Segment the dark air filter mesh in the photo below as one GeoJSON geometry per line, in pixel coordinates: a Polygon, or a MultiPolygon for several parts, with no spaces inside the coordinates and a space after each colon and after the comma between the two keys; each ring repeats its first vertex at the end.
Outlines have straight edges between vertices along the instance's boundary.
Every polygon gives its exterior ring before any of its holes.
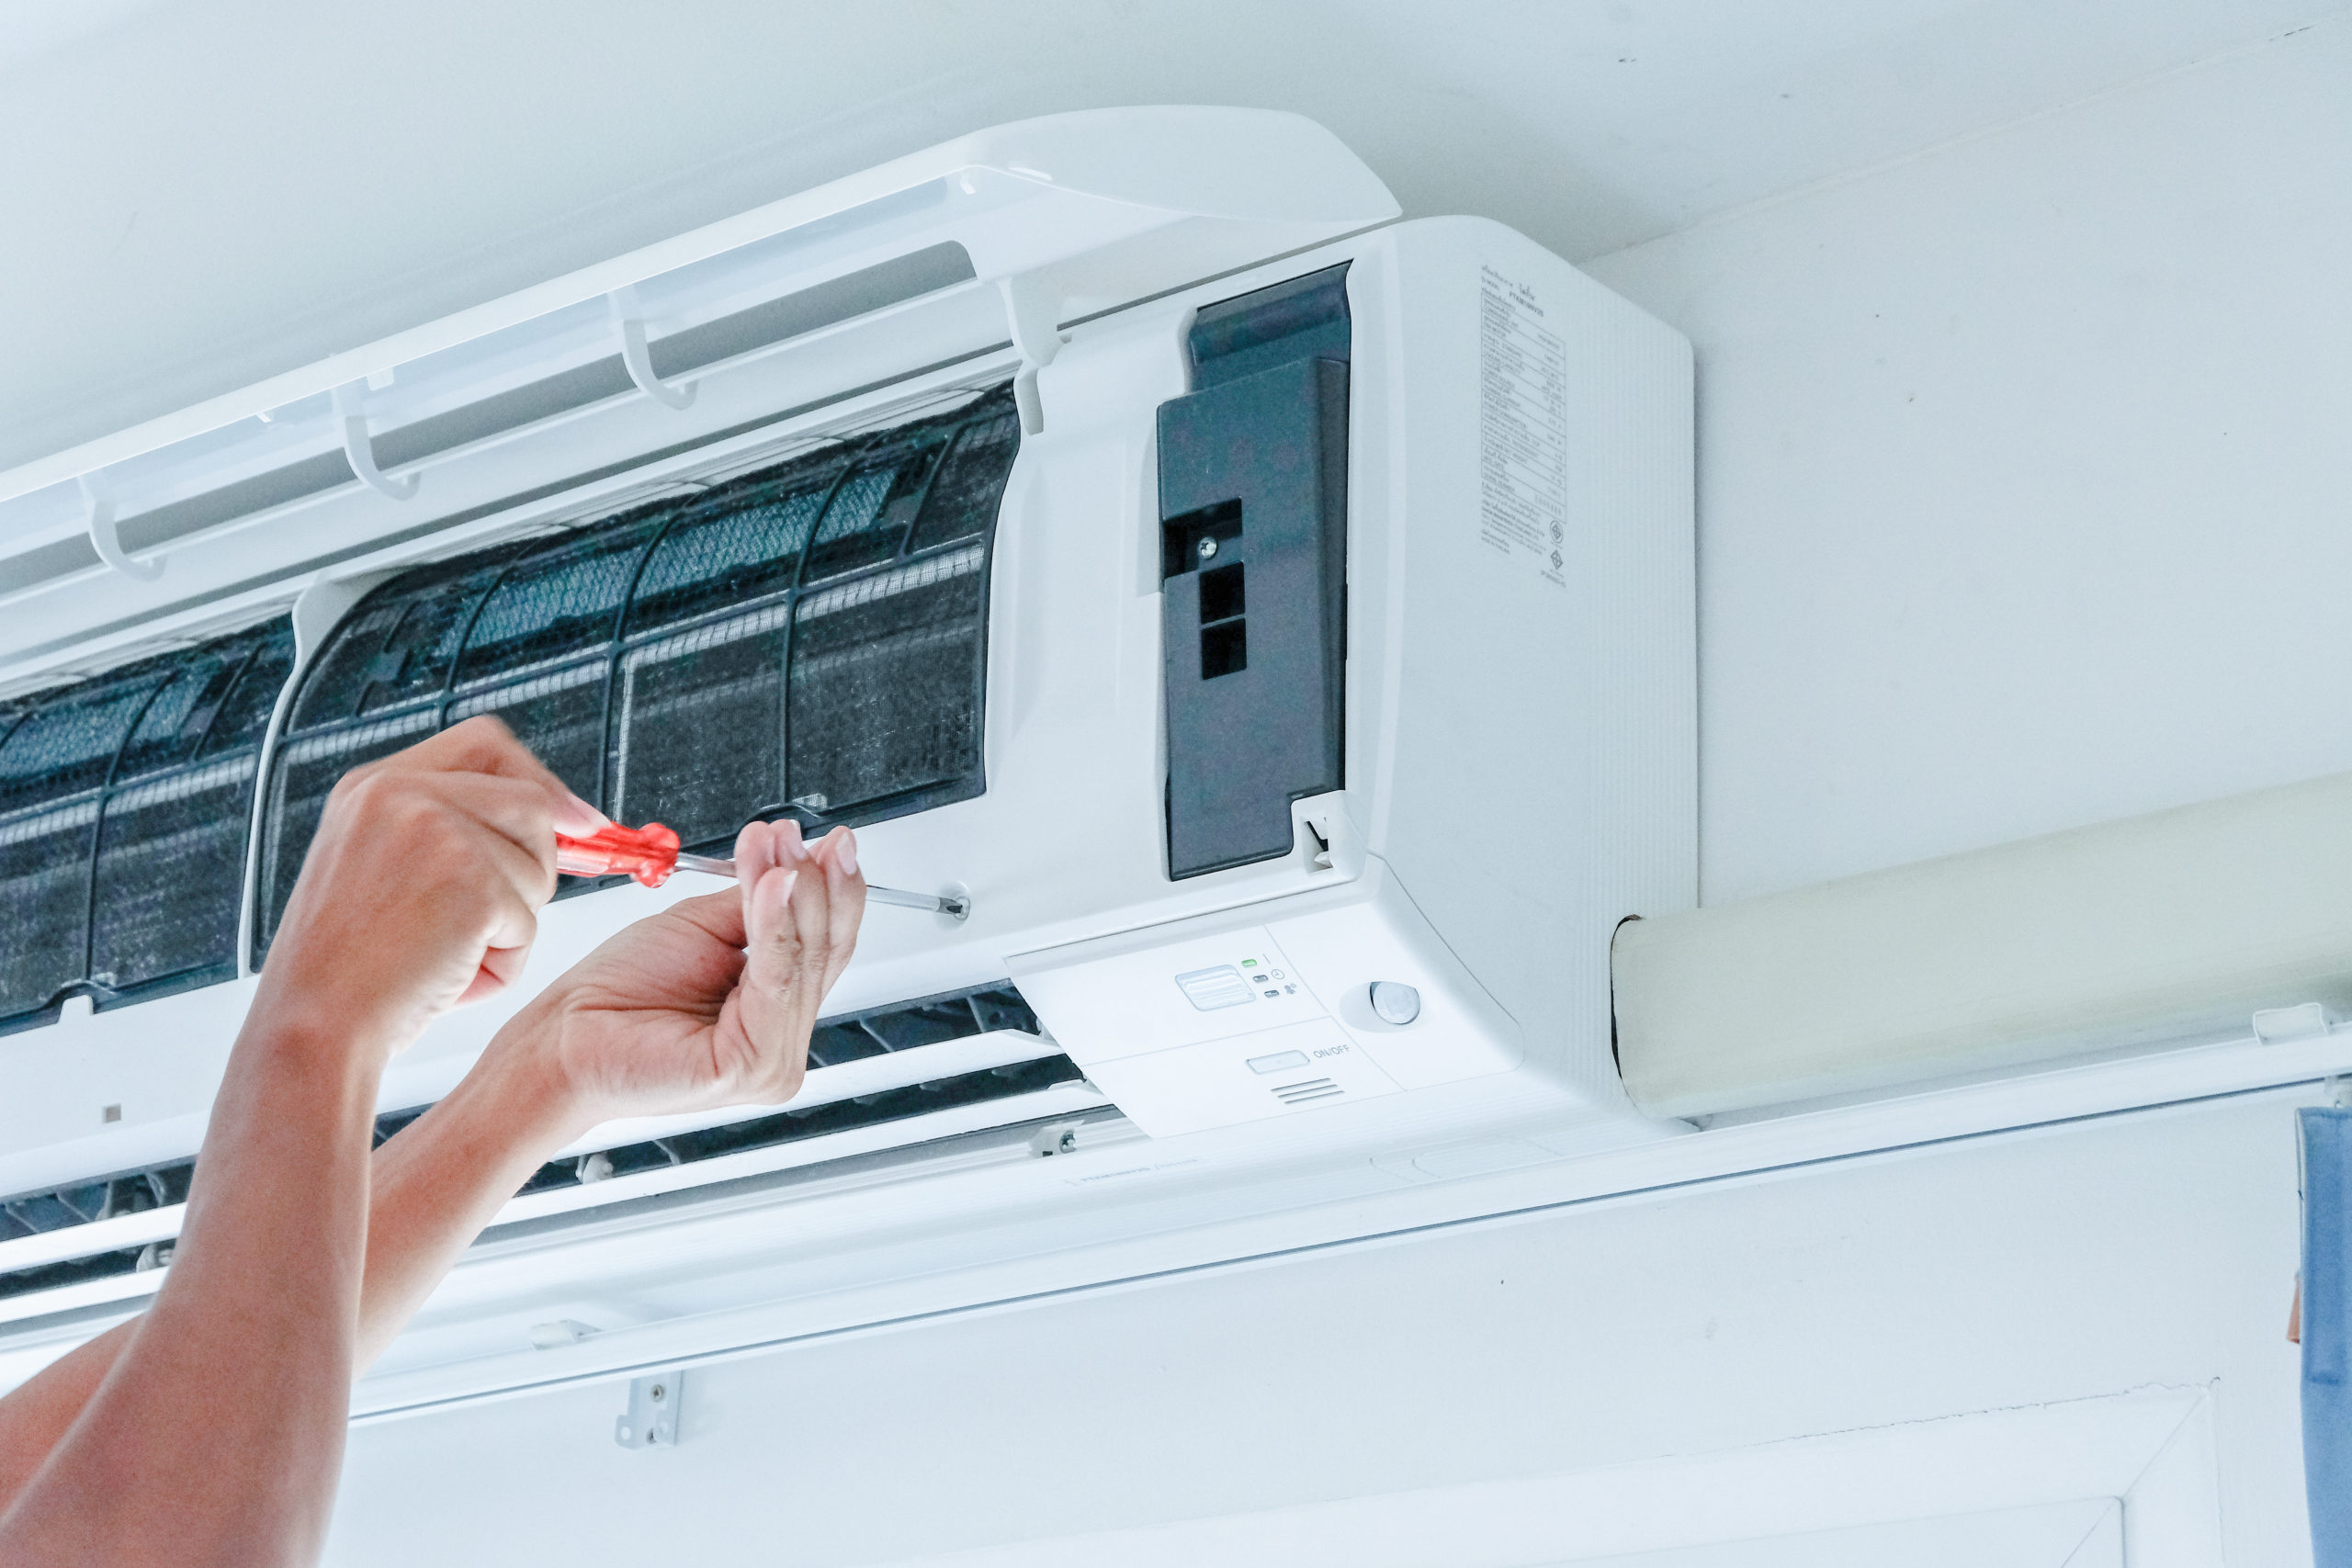
{"type": "Polygon", "coordinates": [[[790,666],[787,772],[792,801],[814,812],[835,815],[908,793],[945,784],[978,766],[986,548],[976,542],[933,554],[887,571],[805,594],[797,609],[790,666]]]}
{"type": "Polygon", "coordinates": [[[65,995],[85,993],[101,1008],[232,976],[245,846],[261,739],[292,660],[290,626],[283,619],[23,701],[0,713],[0,1032],[51,1021],[65,995]]]}
{"type": "Polygon", "coordinates": [[[622,655],[617,696],[626,723],[618,727],[610,763],[615,816],[627,822],[663,821],[689,843],[706,843],[730,836],[750,815],[786,799],[781,739],[785,661],[790,619],[789,604],[773,604],[749,614],[704,624],[632,646],[622,655]]]}
{"type": "Polygon", "coordinates": [[[865,434],[688,498],[425,568],[382,584],[346,618],[307,673],[270,783],[254,959],[260,962],[333,784],[345,770],[480,712],[498,715],[579,794],[626,823],[665,822],[690,849],[722,849],[745,822],[790,811],[812,829],[878,820],[979,795],[988,569],[994,521],[1020,437],[1008,387],[952,411],[865,434]]]}

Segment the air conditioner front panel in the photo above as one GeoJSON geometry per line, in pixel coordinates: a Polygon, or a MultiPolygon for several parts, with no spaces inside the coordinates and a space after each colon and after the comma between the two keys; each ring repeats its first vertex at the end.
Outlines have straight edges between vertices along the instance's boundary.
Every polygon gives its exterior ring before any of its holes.
{"type": "MultiPolygon", "coordinates": [[[[1609,1072],[1605,933],[1621,917],[1689,903],[1687,666],[1657,656],[1688,619],[1688,489],[1647,479],[1687,457],[1688,348],[1495,225],[1442,220],[1374,231],[1071,326],[1035,376],[1044,428],[956,423],[1019,367],[1010,354],[928,369],[825,412],[780,412],[787,376],[751,365],[714,373],[684,415],[621,400],[488,444],[427,476],[452,484],[494,457],[518,472],[646,453],[662,427],[688,444],[625,483],[600,477],[335,563],[308,590],[306,626],[325,619],[274,755],[253,916],[262,943],[309,829],[300,815],[345,765],[476,712],[498,712],[537,739],[573,787],[629,820],[657,814],[710,845],[752,814],[858,822],[863,866],[876,883],[969,895],[967,920],[876,908],[831,1005],[852,1013],[1016,979],[1075,1080],[972,1108],[977,1115],[1110,1100],[1162,1139],[1203,1138],[1246,1165],[1250,1143],[1322,1149],[1473,1132],[1507,1117],[1543,1122],[1557,1139],[1638,1135],[1609,1072]],[[1315,347],[1289,362],[1339,366],[1340,528],[1337,774],[1306,779],[1250,857],[1170,877],[1162,407],[1201,390],[1198,314],[1321,274],[1344,278],[1346,358],[1315,347]],[[1638,548],[1666,563],[1626,581],[1540,583],[1480,541],[1484,364],[1476,333],[1490,270],[1509,276],[1561,327],[1584,448],[1609,455],[1606,483],[1564,496],[1589,577],[1638,548]],[[1302,983],[1193,1031],[1151,1021],[1191,1004],[1179,977],[1253,957],[1302,983]],[[705,402],[758,384],[770,424],[719,436],[697,468],[690,443],[705,402]],[[972,511],[993,485],[990,533],[930,532],[932,516],[972,511]],[[1371,1009],[1375,981],[1411,989],[1420,1010],[1399,1023],[1371,1009]]],[[[183,998],[195,1038],[164,1045],[122,1009],[49,1030],[55,1079],[0,1167],[4,1192],[189,1151],[249,981],[183,998]],[[95,1139],[59,1135],[96,1112],[115,1094],[125,1122],[95,1139]]],[[[684,874],[663,888],[583,887],[543,911],[531,976],[554,976],[629,920],[701,889],[684,874]]],[[[381,1104],[392,1111],[446,1094],[524,995],[449,1016],[391,1066],[381,1104]]],[[[905,344],[883,320],[836,328],[796,362],[879,367],[905,344]]],[[[745,1107],[661,1131],[604,1129],[588,1141],[608,1150],[751,1127],[773,1112],[745,1107]]],[[[820,1037],[810,1106],[838,1103],[820,1080],[877,1067],[820,1037]]],[[[575,1183],[521,1201],[598,1206],[614,1185],[575,1183]]],[[[1243,616],[1272,615],[1252,557],[1243,616]]],[[[967,295],[902,306],[904,321],[967,295]]],[[[613,1181],[672,1180],[648,1166],[613,1181]]]]}
{"type": "MultiPolygon", "coordinates": [[[[383,583],[344,617],[311,663],[277,757],[285,804],[264,828],[258,933],[289,882],[305,808],[352,759],[391,750],[468,711],[556,714],[556,737],[603,727],[603,777],[590,777],[587,745],[551,748],[585,793],[635,817],[639,785],[659,768],[661,800],[701,810],[675,770],[727,780],[701,835],[784,807],[809,821],[863,820],[864,864],[880,883],[970,895],[969,920],[877,909],[837,1000],[852,1010],[992,980],[1030,953],[1350,884],[1373,852],[1400,878],[1440,941],[1518,1028],[1525,1062],[1578,1085],[1580,1114],[1617,1114],[1607,1054],[1606,933],[1621,917],[1689,902],[1688,723],[1665,645],[1688,620],[1684,490],[1647,500],[1642,465],[1670,471],[1676,378],[1687,394],[1687,348],[1506,230],[1451,220],[1393,229],[1075,328],[1039,381],[1051,412],[1045,430],[972,469],[1003,487],[984,575],[968,572],[955,544],[874,527],[908,489],[859,454],[871,433],[837,434],[753,505],[729,486],[585,530],[502,544],[383,583]],[[1171,882],[1165,825],[1164,545],[1153,432],[1160,407],[1193,389],[1187,336],[1196,309],[1343,267],[1353,342],[1347,425],[1345,782],[1276,856],[1171,882]],[[1606,353],[1570,361],[1574,391],[1617,457],[1589,503],[1588,568],[1564,591],[1481,544],[1479,304],[1496,269],[1530,280],[1533,299],[1606,353]],[[803,716],[881,702],[981,660],[978,791],[893,815],[939,784],[888,756],[891,722],[805,790],[791,780],[803,716]],[[876,612],[860,595],[897,574],[890,604],[986,586],[985,627],[938,644],[939,615],[881,629],[882,677],[825,686],[829,624],[876,612]],[[717,684],[784,725],[705,721],[659,689],[682,649],[705,667],[740,658],[745,669],[717,684]],[[1657,540],[1640,600],[1585,580],[1628,555],[1614,536],[1657,540]],[[1449,759],[1510,754],[1466,792],[1449,759]],[[666,596],[698,580],[727,602],[703,609],[666,596]],[[633,598],[612,607],[619,558],[633,559],[633,598]],[[1416,324],[1441,318],[1471,333],[1467,348],[1416,324]],[[865,553],[883,531],[903,538],[887,562],[865,553]],[[1616,649],[1594,642],[1596,624],[1626,628],[1616,649]],[[1511,652],[1531,636],[1548,648],[1541,660],[1511,652]],[[1613,413],[1611,385],[1639,394],[1613,413]],[[1582,816],[1556,804],[1566,782],[1582,816]]],[[[693,890],[684,876],[657,894],[628,886],[567,899],[546,912],[533,969],[554,974],[628,919],[693,890]]],[[[415,1101],[443,1093],[518,1000],[446,1019],[393,1068],[397,1092],[415,1101]]],[[[957,490],[962,445],[925,459],[933,502],[957,490]]],[[[191,1112],[131,1098],[125,1120],[191,1112]]]]}

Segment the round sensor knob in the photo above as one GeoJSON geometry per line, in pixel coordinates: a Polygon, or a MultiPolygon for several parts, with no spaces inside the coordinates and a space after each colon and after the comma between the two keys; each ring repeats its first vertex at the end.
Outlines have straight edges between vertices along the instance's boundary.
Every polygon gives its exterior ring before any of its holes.
{"type": "Polygon", "coordinates": [[[1408,1025],[1417,1021],[1420,1009],[1420,997],[1415,987],[1400,982],[1373,982],[1370,987],[1369,999],[1374,1014],[1386,1023],[1398,1026],[1408,1025]]]}

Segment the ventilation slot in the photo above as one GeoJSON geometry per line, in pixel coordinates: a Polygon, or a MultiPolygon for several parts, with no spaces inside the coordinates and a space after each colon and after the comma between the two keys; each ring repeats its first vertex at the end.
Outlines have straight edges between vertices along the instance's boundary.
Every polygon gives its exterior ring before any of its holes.
{"type": "Polygon", "coordinates": [[[232,978],[251,800],[263,733],[292,663],[291,627],[282,619],[0,706],[0,905],[8,910],[5,939],[0,939],[0,1033],[53,1021],[65,997],[86,994],[99,1009],[232,978]]]}
{"type": "MultiPolygon", "coordinates": [[[[532,1194],[649,1169],[677,1166],[914,1118],[930,1112],[1007,1100],[1083,1080],[1082,1071],[1064,1055],[1048,1055],[1020,1062],[942,1077],[828,1103],[785,1108],[774,1114],[543,1165],[520,1190],[532,1194]]],[[[820,1021],[811,1034],[810,1069],[1004,1031],[1042,1036],[1041,1025],[1017,989],[1008,984],[956,992],[820,1021]]],[[[0,1201],[0,1244],[187,1201],[195,1162],[184,1159],[0,1201]]],[[[120,1274],[165,1261],[167,1244],[134,1247],[0,1274],[0,1299],[120,1274]]],[[[429,1107],[414,1107],[378,1116],[374,1134],[378,1145],[414,1122],[429,1107]]]]}
{"type": "Polygon", "coordinates": [[[1274,1088],[1272,1092],[1285,1106],[1294,1106],[1341,1096],[1345,1090],[1328,1077],[1274,1088]]]}
{"type": "MultiPolygon", "coordinates": [[[[705,491],[568,531],[486,549],[405,574],[379,587],[347,616],[305,673],[274,766],[263,829],[262,888],[254,961],[262,960],[332,786],[345,771],[477,714],[496,714],[577,793],[621,821],[667,823],[690,851],[723,852],[745,822],[791,813],[811,830],[877,821],[980,795],[989,560],[996,516],[1020,437],[1009,389],[998,388],[951,411],[858,435],[705,491]]],[[[567,880],[559,897],[599,886],[567,880]]]]}

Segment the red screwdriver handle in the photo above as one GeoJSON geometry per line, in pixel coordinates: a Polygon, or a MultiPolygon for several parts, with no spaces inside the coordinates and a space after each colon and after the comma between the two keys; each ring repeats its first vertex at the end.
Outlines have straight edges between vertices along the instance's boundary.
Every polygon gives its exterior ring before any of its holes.
{"type": "Polygon", "coordinates": [[[616,823],[589,837],[556,836],[558,871],[580,876],[628,874],[647,887],[660,887],[674,871],[681,844],[678,834],[657,821],[634,829],[616,823]]]}

